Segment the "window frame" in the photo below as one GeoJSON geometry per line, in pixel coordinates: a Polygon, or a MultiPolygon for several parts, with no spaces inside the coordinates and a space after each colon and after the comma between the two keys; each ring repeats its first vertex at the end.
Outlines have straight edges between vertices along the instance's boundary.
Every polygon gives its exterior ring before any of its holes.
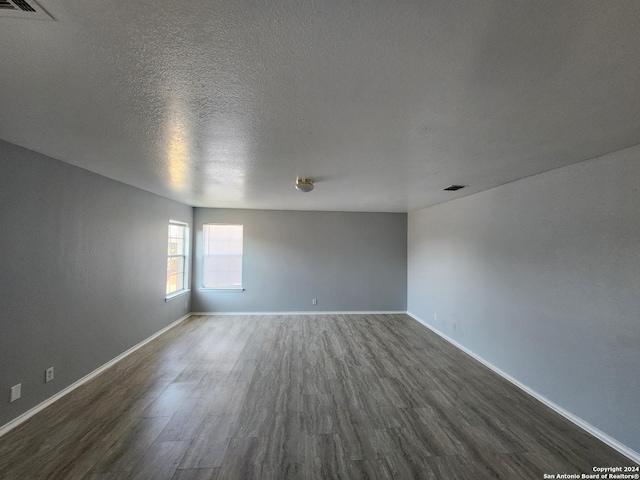
{"type": "Polygon", "coordinates": [[[167,228],[167,250],[166,254],[167,262],[167,276],[165,280],[165,302],[190,292],[190,270],[189,266],[190,254],[190,230],[189,223],[170,219],[167,228]],[[167,294],[168,267],[169,269],[168,263],[171,258],[183,258],[184,262],[182,276],[183,274],[183,288],[167,294]],[[184,228],[184,246],[182,254],[172,254],[169,252],[170,240],[171,240],[170,231],[172,225],[178,226],[184,228]]]}
{"type": "Polygon", "coordinates": [[[208,291],[231,292],[244,292],[244,224],[238,223],[231,223],[209,222],[207,223],[203,223],[202,234],[202,250],[201,254],[202,260],[202,266],[200,278],[200,289],[208,291]],[[242,227],[241,245],[242,247],[241,251],[240,272],[240,286],[206,286],[204,281],[205,273],[205,257],[207,256],[205,253],[206,248],[205,227],[208,226],[231,226],[242,227]]]}

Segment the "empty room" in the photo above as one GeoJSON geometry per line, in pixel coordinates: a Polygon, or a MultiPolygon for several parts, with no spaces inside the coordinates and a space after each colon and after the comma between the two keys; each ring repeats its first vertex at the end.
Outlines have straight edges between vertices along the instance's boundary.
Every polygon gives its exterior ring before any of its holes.
{"type": "Polygon", "coordinates": [[[515,1],[511,0],[445,1],[157,1],[0,0],[0,480],[456,479],[640,479],[640,3],[620,0],[515,1]]]}

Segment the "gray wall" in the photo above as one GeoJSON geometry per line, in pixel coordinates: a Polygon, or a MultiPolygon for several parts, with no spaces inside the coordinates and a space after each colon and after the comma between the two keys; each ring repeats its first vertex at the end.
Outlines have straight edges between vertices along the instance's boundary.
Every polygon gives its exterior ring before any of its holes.
{"type": "Polygon", "coordinates": [[[532,177],[474,195],[408,214],[408,311],[428,323],[532,389],[636,451],[640,449],[640,231],[640,146],[532,177]]]}
{"type": "Polygon", "coordinates": [[[166,271],[167,225],[170,218],[192,223],[192,208],[168,200],[4,142],[0,141],[0,217],[2,228],[0,245],[0,426],[6,423],[187,313],[184,296],[169,302],[164,301],[166,271]],[[22,382],[22,399],[9,404],[9,387],[22,382]],[[44,384],[44,370],[51,366],[55,366],[55,380],[44,384]]]}
{"type": "Polygon", "coordinates": [[[245,210],[211,209],[196,208],[194,213],[195,249],[193,311],[202,312],[349,311],[406,311],[406,214],[245,210]],[[202,227],[203,223],[235,223],[244,225],[243,293],[231,293],[200,290],[202,276],[200,260],[202,245],[202,227]],[[318,305],[312,305],[312,298],[318,299],[318,305]]]}

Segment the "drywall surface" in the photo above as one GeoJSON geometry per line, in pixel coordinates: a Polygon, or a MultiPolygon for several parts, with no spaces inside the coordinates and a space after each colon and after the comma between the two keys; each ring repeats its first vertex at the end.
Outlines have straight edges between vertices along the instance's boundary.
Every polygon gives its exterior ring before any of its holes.
{"type": "Polygon", "coordinates": [[[167,228],[169,218],[192,223],[192,208],[111,180],[0,140],[0,223],[2,227],[0,238],[0,412],[0,425],[5,424],[182,316],[189,310],[185,306],[187,295],[165,303],[167,228]],[[22,382],[22,398],[9,404],[9,388],[22,382]],[[55,380],[45,384],[45,368],[55,366],[55,380]]]}
{"type": "Polygon", "coordinates": [[[320,212],[215,209],[196,208],[194,215],[195,238],[193,312],[357,311],[406,311],[406,214],[384,213],[320,212]],[[243,293],[233,293],[199,289],[202,284],[202,226],[206,223],[244,224],[243,293]],[[317,305],[312,305],[313,298],[317,299],[317,305]]]}
{"type": "Polygon", "coordinates": [[[635,147],[532,177],[451,202],[408,214],[408,311],[548,399],[636,451],[640,451],[640,242],[640,147],[635,147]]]}

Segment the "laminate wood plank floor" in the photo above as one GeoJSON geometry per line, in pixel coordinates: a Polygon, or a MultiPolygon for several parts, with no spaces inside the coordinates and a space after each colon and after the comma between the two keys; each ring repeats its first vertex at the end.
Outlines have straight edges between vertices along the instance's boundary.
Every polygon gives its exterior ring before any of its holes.
{"type": "Polygon", "coordinates": [[[0,479],[182,480],[287,479],[321,480],[350,479],[542,479],[544,474],[591,474],[593,466],[626,466],[634,463],[527,395],[406,315],[294,315],[290,316],[193,316],[153,341],[0,438],[0,479]]]}

